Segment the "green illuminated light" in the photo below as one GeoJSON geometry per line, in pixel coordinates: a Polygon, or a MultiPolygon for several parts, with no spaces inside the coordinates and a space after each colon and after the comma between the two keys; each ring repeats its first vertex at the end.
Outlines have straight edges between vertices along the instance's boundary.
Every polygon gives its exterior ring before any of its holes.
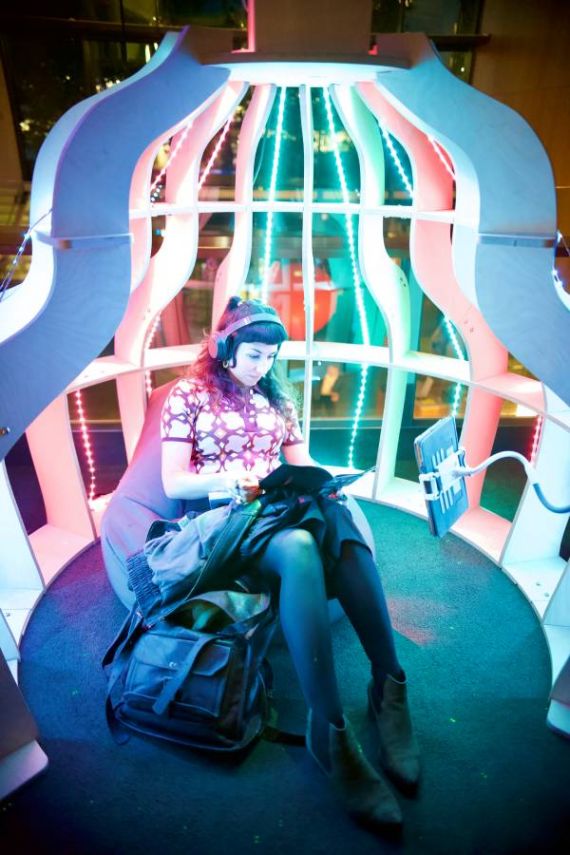
{"type": "MultiPolygon", "coordinates": [[[[360,324],[361,333],[364,345],[370,345],[370,338],[365,309],[362,285],[357,258],[354,231],[351,214],[345,213],[345,220],[356,302],[360,324]]],[[[345,175],[339,150],[330,97],[328,89],[323,89],[324,99],[329,129],[329,134],[343,200],[347,206],[349,202],[349,194],[345,175]]],[[[354,449],[364,405],[369,366],[361,365],[360,384],[353,420],[348,452],[347,466],[354,468],[354,449]]]]}
{"type": "Polygon", "coordinates": [[[267,216],[266,227],[263,274],[263,279],[261,287],[261,300],[267,303],[269,290],[269,278],[271,258],[271,252],[273,233],[273,215],[272,204],[275,200],[276,188],[283,130],[283,125],[284,111],[287,88],[281,86],[277,121],[275,133],[275,144],[271,176],[268,196],[269,208],[267,216]]]}
{"type": "Polygon", "coordinates": [[[390,134],[380,125],[379,125],[381,133],[394,162],[403,184],[411,199],[413,200],[413,187],[404,169],[396,149],[392,141],[390,134]]]}

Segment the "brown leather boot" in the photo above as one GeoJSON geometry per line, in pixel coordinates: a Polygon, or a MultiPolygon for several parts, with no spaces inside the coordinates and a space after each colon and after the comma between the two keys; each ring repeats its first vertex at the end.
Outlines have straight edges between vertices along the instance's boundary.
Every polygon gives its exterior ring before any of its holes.
{"type": "Polygon", "coordinates": [[[383,768],[403,790],[412,791],[416,789],[420,778],[419,748],[413,730],[407,699],[407,680],[397,681],[389,675],[384,682],[381,702],[379,703],[373,691],[373,680],[368,687],[369,713],[377,725],[380,741],[380,758],[383,768]]]}
{"type": "Polygon", "coordinates": [[[337,727],[325,720],[317,717],[309,710],[306,738],[306,747],[324,773],[331,779],[339,796],[351,817],[361,824],[373,828],[396,829],[401,825],[402,817],[399,805],[388,784],[376,771],[367,760],[350,724],[345,716],[343,727],[337,727]]]}

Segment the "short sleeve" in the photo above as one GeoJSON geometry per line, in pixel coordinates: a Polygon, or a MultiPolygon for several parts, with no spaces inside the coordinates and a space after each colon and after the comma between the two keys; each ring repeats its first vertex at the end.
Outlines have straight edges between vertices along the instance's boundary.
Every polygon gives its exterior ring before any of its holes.
{"type": "Polygon", "coordinates": [[[297,411],[294,405],[291,401],[288,401],[285,408],[285,434],[282,446],[288,446],[295,445],[304,442],[304,440],[299,423],[297,411]]]}
{"type": "Polygon", "coordinates": [[[180,380],[173,386],[162,407],[161,420],[161,441],[176,441],[194,443],[195,439],[195,422],[199,407],[199,403],[195,387],[188,380],[180,380]]]}

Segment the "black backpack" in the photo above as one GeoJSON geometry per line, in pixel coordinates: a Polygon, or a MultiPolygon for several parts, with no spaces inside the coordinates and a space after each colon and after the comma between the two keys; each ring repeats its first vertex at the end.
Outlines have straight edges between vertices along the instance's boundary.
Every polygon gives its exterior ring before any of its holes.
{"type": "Polygon", "coordinates": [[[243,749],[264,732],[270,738],[299,743],[303,738],[281,733],[269,725],[272,675],[266,652],[276,625],[276,615],[267,594],[252,594],[233,591],[219,591],[201,595],[188,601],[184,608],[152,625],[146,624],[138,606],[134,607],[105,656],[102,664],[108,669],[107,721],[117,742],[124,742],[128,737],[123,728],[196,748],[227,752],[243,749]]]}

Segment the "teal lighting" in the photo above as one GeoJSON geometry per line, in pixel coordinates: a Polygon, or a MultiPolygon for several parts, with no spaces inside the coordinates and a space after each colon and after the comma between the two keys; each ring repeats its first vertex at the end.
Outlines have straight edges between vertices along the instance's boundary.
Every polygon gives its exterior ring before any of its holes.
{"type": "Polygon", "coordinates": [[[413,200],[413,187],[405,171],[397,151],[392,141],[391,136],[381,125],[379,125],[382,136],[390,153],[403,184],[411,199],[413,200]]]}
{"type": "MultiPolygon", "coordinates": [[[[351,216],[347,209],[345,216],[346,229],[351,265],[355,296],[363,344],[367,346],[370,342],[370,338],[365,309],[361,277],[357,257],[354,230],[351,216]]],[[[337,140],[330,96],[328,89],[323,88],[324,99],[329,129],[329,134],[342,195],[344,204],[348,206],[349,202],[349,194],[337,140]]],[[[369,365],[360,365],[360,383],[353,420],[348,452],[347,466],[354,469],[354,450],[364,404],[369,365]]]]}
{"type": "Polygon", "coordinates": [[[264,255],[263,278],[261,286],[261,300],[267,303],[269,291],[269,278],[271,258],[271,251],[273,236],[273,205],[275,201],[276,188],[283,131],[284,110],[287,88],[281,86],[279,100],[277,122],[275,132],[275,142],[272,169],[268,197],[268,211],[266,225],[265,246],[264,255]]]}

